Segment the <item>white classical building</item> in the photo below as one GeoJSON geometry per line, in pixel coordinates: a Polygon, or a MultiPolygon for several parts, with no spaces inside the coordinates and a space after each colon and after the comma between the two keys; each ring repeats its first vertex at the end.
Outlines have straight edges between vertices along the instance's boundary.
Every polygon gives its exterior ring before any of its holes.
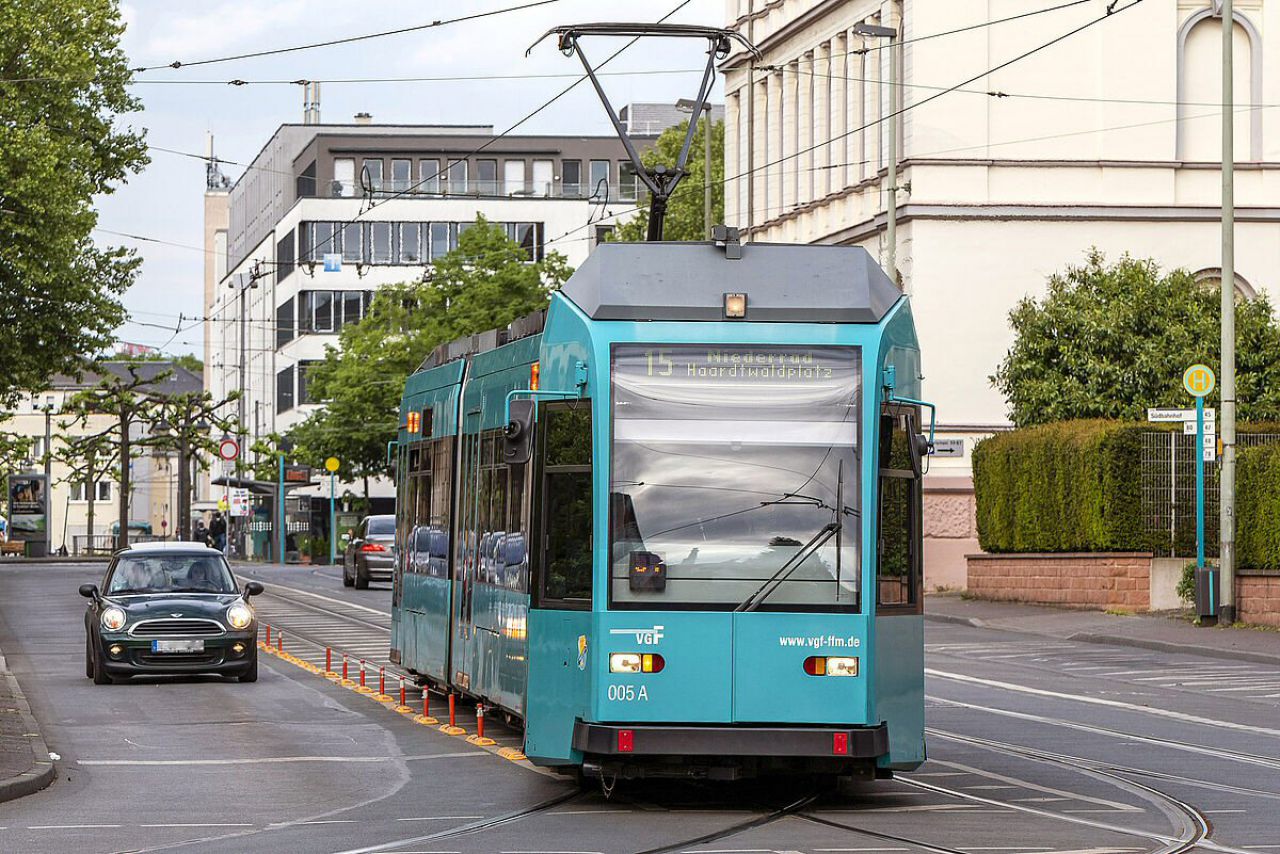
{"type": "MultiPolygon", "coordinates": [[[[925,396],[938,403],[942,437],[962,442],[961,456],[935,459],[925,488],[928,570],[931,585],[963,584],[963,553],[975,550],[969,461],[974,439],[1009,426],[1005,402],[988,380],[1013,341],[1007,314],[1022,297],[1043,294],[1047,276],[1083,259],[1092,246],[1114,259],[1126,253],[1197,272],[1210,284],[1219,277],[1221,24],[1217,0],[1098,0],[1051,11],[1043,0],[727,0],[728,23],[764,51],[754,66],[741,51],[726,59],[726,219],[758,240],[859,244],[883,257],[886,217],[887,116],[898,110],[897,262],[900,284],[911,297],[922,342],[925,396]],[[855,28],[867,24],[900,31],[894,87],[889,87],[890,53],[883,38],[861,35],[855,28]],[[1062,36],[1062,40],[989,75],[982,73],[1062,36]],[[974,77],[954,93],[943,90],[974,77]]],[[[1280,100],[1280,42],[1280,1],[1236,0],[1234,30],[1237,290],[1276,294],[1280,254],[1280,113],[1270,107],[1280,100]]]]}

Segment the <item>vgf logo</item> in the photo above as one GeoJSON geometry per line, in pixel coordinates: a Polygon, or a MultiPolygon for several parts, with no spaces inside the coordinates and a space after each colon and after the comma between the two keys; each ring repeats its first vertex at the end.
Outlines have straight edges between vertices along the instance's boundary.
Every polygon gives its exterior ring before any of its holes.
{"type": "Polygon", "coordinates": [[[634,637],[637,645],[657,645],[664,636],[664,626],[660,625],[655,625],[650,628],[628,629],[610,629],[610,635],[629,635],[634,637]]]}

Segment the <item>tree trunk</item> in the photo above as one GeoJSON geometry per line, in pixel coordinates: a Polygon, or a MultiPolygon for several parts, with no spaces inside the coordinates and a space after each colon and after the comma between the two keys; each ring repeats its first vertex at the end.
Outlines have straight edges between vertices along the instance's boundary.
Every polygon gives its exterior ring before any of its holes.
{"type": "Polygon", "coordinates": [[[87,483],[86,487],[88,491],[87,500],[87,529],[86,548],[92,554],[93,548],[94,525],[95,519],[96,479],[95,461],[95,454],[90,450],[87,457],[87,483]]]}
{"type": "MultiPolygon", "coordinates": [[[[180,432],[178,440],[178,504],[176,539],[183,541],[188,540],[191,536],[190,513],[190,500],[188,476],[189,472],[187,457],[187,439],[186,434],[180,432]]],[[[178,429],[185,429],[185,426],[178,429]]]]}
{"type": "Polygon", "coordinates": [[[119,530],[116,549],[127,547],[129,542],[130,464],[130,441],[129,430],[131,418],[131,412],[126,406],[119,411],[120,419],[120,472],[119,483],[120,491],[118,507],[119,508],[118,519],[119,530]]]}

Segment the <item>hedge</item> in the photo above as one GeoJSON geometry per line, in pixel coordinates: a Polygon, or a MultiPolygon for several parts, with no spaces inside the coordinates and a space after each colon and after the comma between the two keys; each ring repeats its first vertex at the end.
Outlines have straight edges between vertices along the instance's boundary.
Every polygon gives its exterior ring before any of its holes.
{"type": "Polygon", "coordinates": [[[1280,445],[1239,447],[1237,458],[1237,564],[1243,568],[1280,569],[1280,445]]]}
{"type": "Polygon", "coordinates": [[[1141,527],[1140,496],[1141,434],[1152,430],[1152,425],[1098,420],[1059,422],[1000,434],[979,442],[972,453],[979,541],[984,552],[1081,552],[1150,550],[1154,545],[1141,527]]]}

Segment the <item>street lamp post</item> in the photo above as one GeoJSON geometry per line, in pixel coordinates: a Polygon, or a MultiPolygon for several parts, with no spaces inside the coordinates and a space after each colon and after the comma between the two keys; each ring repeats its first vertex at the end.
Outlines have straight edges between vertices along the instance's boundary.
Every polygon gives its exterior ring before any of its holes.
{"type": "MultiPolygon", "coordinates": [[[[51,552],[51,544],[50,533],[54,528],[49,522],[50,509],[54,506],[50,499],[51,479],[52,445],[51,420],[54,409],[54,396],[46,395],[43,404],[34,404],[34,408],[38,411],[42,411],[44,416],[44,437],[43,462],[45,505],[45,526],[43,552],[39,556],[43,556],[51,552]]],[[[66,512],[64,508],[64,523],[66,512]]]]}
{"type": "Polygon", "coordinates": [[[894,49],[897,32],[895,28],[866,24],[858,24],[853,27],[853,32],[872,37],[888,39],[889,63],[888,82],[889,86],[887,144],[888,151],[887,164],[887,183],[886,228],[884,261],[885,271],[896,285],[898,280],[896,265],[897,183],[897,147],[896,94],[897,88],[896,75],[897,63],[894,49]]]}
{"type": "Polygon", "coordinates": [[[1221,7],[1222,25],[1222,91],[1221,124],[1222,140],[1221,163],[1221,202],[1222,266],[1220,295],[1221,317],[1220,341],[1221,357],[1221,425],[1222,457],[1220,475],[1220,575],[1222,587],[1220,598],[1220,622],[1229,626],[1235,619],[1235,541],[1236,421],[1234,212],[1234,130],[1233,51],[1234,21],[1232,0],[1223,0],[1221,7]]]}
{"type": "MultiPolygon", "coordinates": [[[[709,103],[703,105],[704,165],[703,185],[704,189],[704,235],[707,240],[712,240],[712,187],[711,178],[712,144],[711,140],[712,130],[711,114],[712,107],[709,103]]],[[[679,99],[676,104],[676,109],[683,112],[692,114],[696,106],[696,101],[689,99],[679,99]]],[[[690,121],[698,120],[691,115],[690,121]]]]}

